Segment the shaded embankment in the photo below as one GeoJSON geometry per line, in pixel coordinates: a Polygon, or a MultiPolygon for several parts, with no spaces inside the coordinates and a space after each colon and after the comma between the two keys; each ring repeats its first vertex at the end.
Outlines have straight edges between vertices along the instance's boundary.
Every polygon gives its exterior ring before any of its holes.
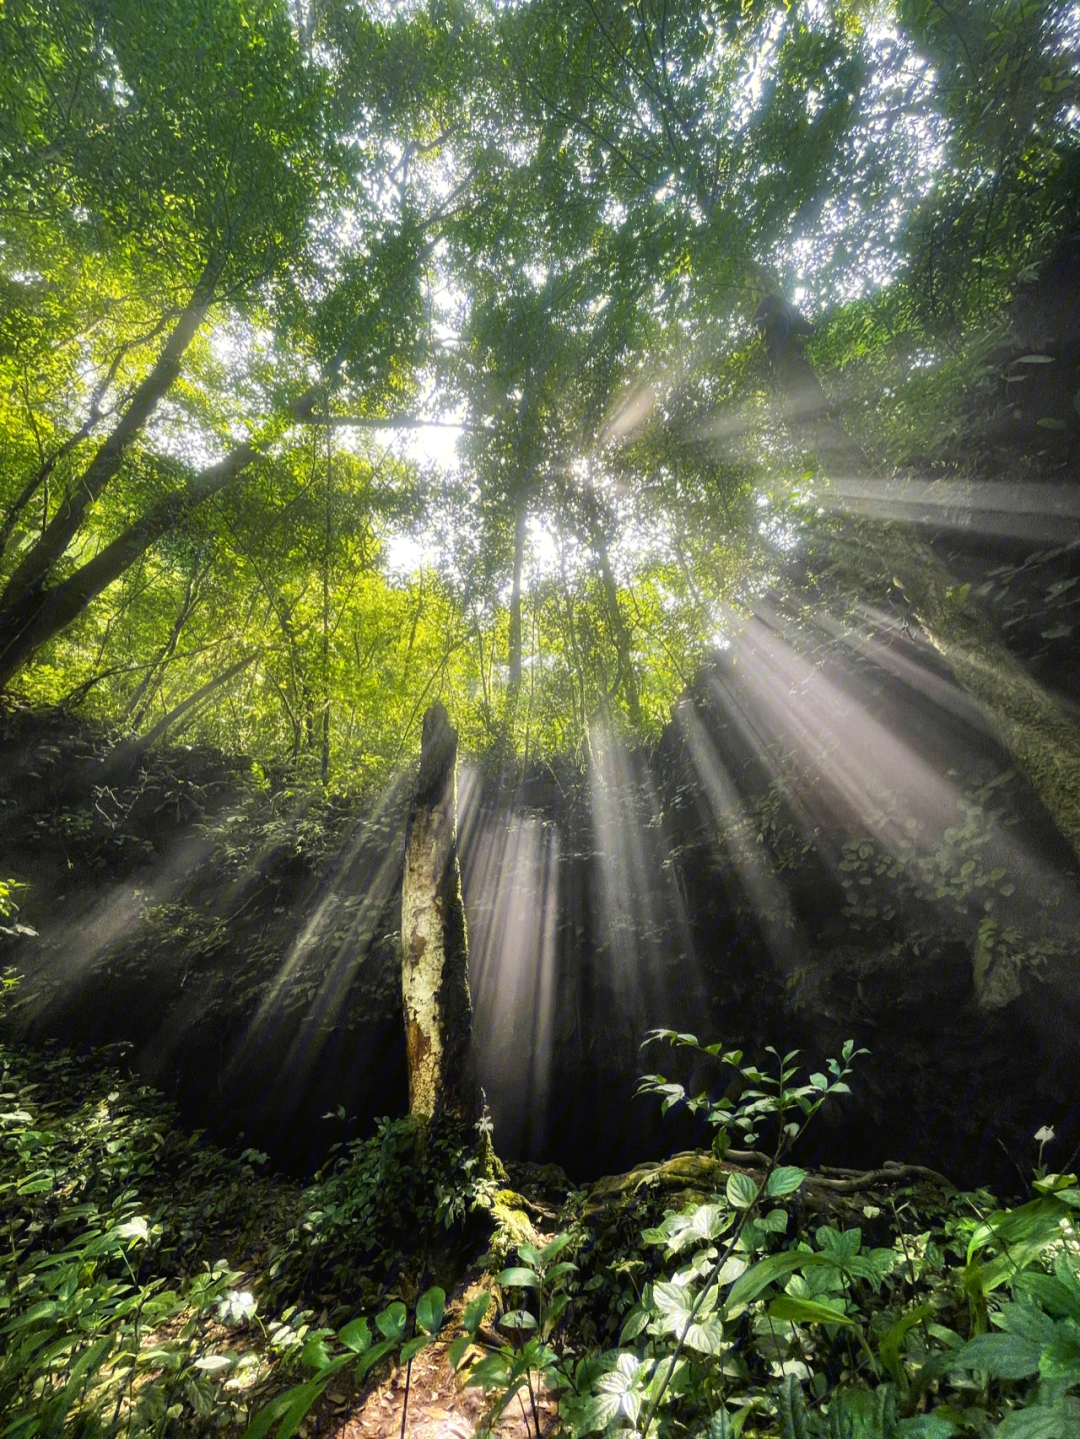
{"type": "MultiPolygon", "coordinates": [[[[763,611],[734,647],[701,674],[652,753],[627,750],[614,735],[594,733],[591,765],[536,768],[520,779],[464,767],[460,782],[461,849],[480,1063],[502,1154],[556,1161],[583,1179],[689,1143],[689,1122],[632,1097],[636,1076],[668,1056],[637,1051],[646,1028],[667,1024],[759,1052],[768,1043],[831,1055],[849,1035],[870,1048],[852,1100],[806,1159],[869,1166],[889,1159],[919,1161],[972,1181],[1013,1174],[1002,1144],[1026,1167],[1029,1138],[1042,1123],[1059,1127],[1062,1164],[1079,1138],[1080,1004],[1075,957],[1078,909],[1072,854],[928,647],[887,616],[850,625],[828,620],[823,607],[814,622],[763,611]]],[[[266,1149],[293,1171],[311,1170],[334,1142],[405,1106],[396,934],[407,778],[364,809],[259,788],[245,763],[201,750],[109,758],[108,740],[55,718],[10,713],[3,726],[3,872],[32,882],[21,917],[41,932],[11,942],[26,979],[15,1019],[25,1033],[82,1045],[128,1038],[138,1070],[178,1099],[188,1122],[266,1149]]]]}

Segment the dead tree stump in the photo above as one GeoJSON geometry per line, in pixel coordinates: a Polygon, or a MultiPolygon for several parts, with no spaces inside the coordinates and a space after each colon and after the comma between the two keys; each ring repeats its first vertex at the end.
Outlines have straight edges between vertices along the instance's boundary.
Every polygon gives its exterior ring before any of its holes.
{"type": "Polygon", "coordinates": [[[468,950],[456,839],[456,767],[457,737],[442,703],[435,703],[424,714],[420,768],[406,833],[402,902],[402,987],[407,1056],[410,1114],[427,1119],[450,1113],[472,1124],[480,1118],[480,1102],[471,1053],[471,1002],[467,971],[468,950]]]}

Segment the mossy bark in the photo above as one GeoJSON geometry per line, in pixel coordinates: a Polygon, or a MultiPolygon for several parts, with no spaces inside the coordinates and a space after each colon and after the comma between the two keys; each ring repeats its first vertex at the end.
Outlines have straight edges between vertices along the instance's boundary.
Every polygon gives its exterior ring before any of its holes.
{"type": "Polygon", "coordinates": [[[428,1119],[448,1113],[475,1124],[481,1113],[471,1051],[471,1001],[467,973],[468,951],[456,838],[456,769],[457,735],[443,706],[436,702],[424,715],[420,769],[406,834],[402,900],[402,987],[407,1056],[410,1113],[428,1119]]]}
{"type": "MultiPolygon", "coordinates": [[[[857,514],[858,498],[845,491],[845,507],[850,515],[832,551],[846,550],[852,572],[899,579],[912,614],[936,650],[947,660],[958,684],[978,703],[990,728],[1034,788],[1056,826],[1080,860],[1080,730],[1047,691],[1002,644],[989,620],[980,611],[915,527],[901,523],[862,519],[857,514]]],[[[872,501],[876,484],[870,477],[871,465],[840,424],[799,338],[792,336],[774,361],[773,369],[784,418],[819,461],[828,478],[855,480],[872,501]]]]}

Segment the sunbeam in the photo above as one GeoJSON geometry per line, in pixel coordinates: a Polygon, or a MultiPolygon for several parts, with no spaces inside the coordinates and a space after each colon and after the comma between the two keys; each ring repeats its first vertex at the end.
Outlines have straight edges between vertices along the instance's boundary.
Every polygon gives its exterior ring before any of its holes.
{"type": "Polygon", "coordinates": [[[474,1010],[474,1039],[481,1082],[489,1097],[497,1132],[514,1136],[522,1151],[543,1149],[550,1096],[556,1007],[559,910],[560,841],[557,829],[519,804],[485,810],[475,771],[465,769],[461,782],[461,843],[470,952],[469,967],[474,1010]]]}
{"type": "Polygon", "coordinates": [[[821,508],[883,520],[898,520],[933,526],[940,530],[959,530],[1022,541],[1067,544],[1080,537],[1080,496],[1075,485],[1049,482],[1029,483],[983,480],[923,480],[906,478],[832,479],[814,496],[821,508]]]}

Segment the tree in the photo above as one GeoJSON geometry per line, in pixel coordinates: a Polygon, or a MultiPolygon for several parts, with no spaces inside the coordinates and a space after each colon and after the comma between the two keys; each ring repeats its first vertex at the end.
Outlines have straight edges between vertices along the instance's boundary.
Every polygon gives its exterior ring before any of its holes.
{"type": "Polygon", "coordinates": [[[473,1123],[479,1118],[479,1098],[471,1055],[471,1003],[467,972],[468,952],[457,850],[456,807],[457,735],[441,702],[425,711],[419,772],[406,833],[402,899],[402,986],[405,1023],[410,1112],[429,1120],[447,1112],[473,1123]]]}
{"type": "MultiPolygon", "coordinates": [[[[352,205],[363,164],[326,131],[330,97],[316,67],[304,61],[277,0],[154,8],[117,0],[92,17],[79,7],[16,5],[9,22],[16,72],[49,77],[39,110],[53,126],[33,126],[23,108],[10,107],[22,127],[7,190],[16,216],[8,227],[9,254],[35,273],[13,322],[12,363],[26,367],[25,335],[41,316],[40,291],[68,280],[72,245],[113,292],[74,297],[69,385],[86,393],[85,419],[50,450],[41,442],[37,469],[16,486],[3,528],[10,537],[32,501],[45,493],[37,537],[24,530],[0,596],[0,683],[6,682],[184,516],[227,487],[292,424],[309,420],[329,391],[350,381],[373,411],[400,382],[400,368],[416,335],[419,246],[413,227],[383,220],[363,240],[327,256],[320,212],[335,181],[338,205],[352,205]],[[179,384],[195,343],[218,312],[255,323],[276,320],[295,381],[270,388],[263,416],[207,412],[206,396],[179,384]],[[148,462],[171,479],[112,532],[101,534],[94,524],[107,493],[148,462]],[[143,448],[166,398],[195,422],[180,453],[217,448],[221,458],[202,467],[143,448]],[[93,303],[109,320],[128,303],[128,285],[142,330],[107,324],[102,343],[92,344],[89,381],[79,348],[80,331],[94,333],[93,303]],[[39,189],[50,197],[44,218],[36,210],[39,189]],[[62,481],[58,499],[44,488],[62,481]],[[236,443],[238,420],[249,436],[236,443]]],[[[37,398],[28,393],[26,423],[40,435],[37,398]]]]}

